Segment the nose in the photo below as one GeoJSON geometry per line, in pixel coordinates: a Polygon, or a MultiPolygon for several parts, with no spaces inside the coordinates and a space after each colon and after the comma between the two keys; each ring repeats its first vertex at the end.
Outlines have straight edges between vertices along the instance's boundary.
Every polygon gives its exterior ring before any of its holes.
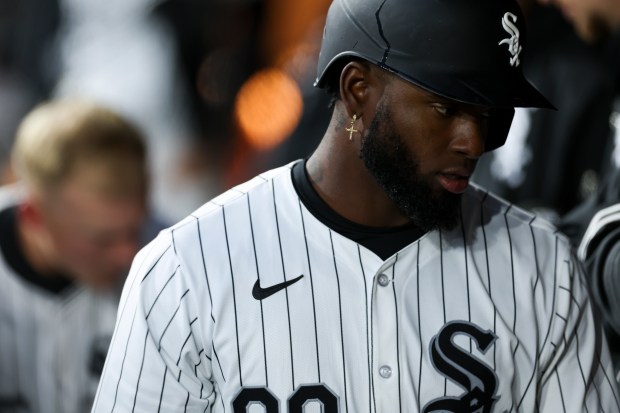
{"type": "Polygon", "coordinates": [[[486,126],[487,122],[485,118],[474,116],[469,116],[461,119],[456,128],[454,138],[451,143],[451,149],[456,152],[463,155],[467,158],[473,160],[477,160],[485,151],[486,126]]]}

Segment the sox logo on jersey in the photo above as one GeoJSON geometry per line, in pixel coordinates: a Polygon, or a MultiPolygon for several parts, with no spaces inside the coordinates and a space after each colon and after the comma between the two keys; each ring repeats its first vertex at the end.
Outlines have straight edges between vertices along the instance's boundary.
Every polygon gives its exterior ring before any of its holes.
{"type": "Polygon", "coordinates": [[[496,400],[495,394],[498,382],[497,375],[489,366],[454,344],[453,337],[458,334],[463,334],[472,338],[481,352],[486,353],[497,338],[490,330],[484,330],[472,323],[455,321],[445,325],[437,335],[431,340],[431,358],[436,369],[447,378],[459,384],[466,392],[458,397],[444,397],[434,400],[425,406],[423,410],[424,413],[440,412],[473,412],[490,413],[496,400]]]}
{"type": "MultiPolygon", "coordinates": [[[[490,367],[454,344],[453,337],[457,334],[464,334],[469,336],[475,341],[481,353],[486,353],[497,337],[490,331],[485,331],[471,323],[457,321],[446,324],[432,341],[430,350],[433,363],[437,370],[447,378],[457,383],[464,389],[465,393],[458,397],[445,397],[434,400],[426,405],[423,409],[423,413],[443,412],[464,413],[472,412],[490,413],[496,400],[495,394],[498,380],[496,375],[490,367]]],[[[288,412],[295,413],[302,413],[305,405],[310,402],[319,402],[324,413],[335,413],[339,412],[336,395],[322,384],[300,386],[287,402],[288,412]]],[[[263,405],[265,413],[276,413],[280,412],[278,399],[265,387],[243,389],[232,403],[234,413],[245,413],[254,404],[263,405]]],[[[279,290],[291,285],[291,281],[275,286],[279,290]]],[[[290,281],[299,280],[302,276],[290,281]]]]}

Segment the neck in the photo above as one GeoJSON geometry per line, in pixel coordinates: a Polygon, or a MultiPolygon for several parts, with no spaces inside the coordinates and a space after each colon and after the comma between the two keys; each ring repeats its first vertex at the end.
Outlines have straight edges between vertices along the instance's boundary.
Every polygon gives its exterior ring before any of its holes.
{"type": "Polygon", "coordinates": [[[317,149],[309,159],[306,166],[310,181],[319,195],[336,213],[349,220],[358,224],[374,227],[393,227],[408,224],[411,220],[396,207],[366,168],[359,156],[361,137],[359,133],[353,135],[353,140],[349,141],[348,134],[341,123],[334,120],[334,116],[326,133],[317,149]]]}

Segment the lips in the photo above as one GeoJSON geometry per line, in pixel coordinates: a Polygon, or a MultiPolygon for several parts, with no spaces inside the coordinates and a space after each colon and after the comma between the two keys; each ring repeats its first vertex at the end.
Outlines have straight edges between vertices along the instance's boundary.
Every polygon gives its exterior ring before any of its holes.
{"type": "Polygon", "coordinates": [[[469,178],[470,174],[466,172],[460,172],[456,173],[442,173],[438,175],[438,180],[441,186],[446,190],[452,193],[459,194],[463,193],[467,188],[469,184],[469,178]]]}

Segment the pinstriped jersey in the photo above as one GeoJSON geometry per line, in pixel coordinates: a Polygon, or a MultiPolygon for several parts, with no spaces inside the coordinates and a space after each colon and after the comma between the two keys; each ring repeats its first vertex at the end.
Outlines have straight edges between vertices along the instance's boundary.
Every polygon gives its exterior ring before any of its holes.
{"type": "Polygon", "coordinates": [[[586,260],[592,252],[591,249],[591,243],[611,228],[617,227],[620,220],[620,202],[601,209],[595,213],[590,221],[581,241],[579,246],[578,253],[580,260],[586,260]]]}
{"type": "MultiPolygon", "coordinates": [[[[91,408],[99,380],[101,369],[113,331],[118,302],[112,295],[95,293],[83,287],[71,285],[58,292],[52,292],[35,285],[8,263],[15,257],[7,257],[7,250],[0,250],[0,413],[83,413],[91,408]]],[[[4,213],[17,203],[20,195],[17,187],[7,187],[0,190],[0,214],[4,213]]],[[[7,232],[0,232],[0,237],[8,237],[7,232]]]]}
{"type": "Polygon", "coordinates": [[[264,174],[217,197],[178,224],[163,232],[136,256],[121,299],[116,328],[92,412],[299,412],[402,413],[425,412],[618,412],[618,401],[608,350],[592,314],[581,271],[565,239],[547,223],[471,185],[461,200],[461,223],[452,231],[432,231],[385,260],[326,226],[306,209],[294,189],[289,165],[264,174]]]}
{"type": "Polygon", "coordinates": [[[615,366],[616,378],[620,378],[620,349],[617,344],[620,337],[620,288],[618,288],[618,281],[620,274],[620,202],[601,209],[593,215],[582,238],[578,251],[578,258],[583,262],[587,273],[591,298],[594,306],[600,313],[611,345],[611,351],[615,366]]]}

